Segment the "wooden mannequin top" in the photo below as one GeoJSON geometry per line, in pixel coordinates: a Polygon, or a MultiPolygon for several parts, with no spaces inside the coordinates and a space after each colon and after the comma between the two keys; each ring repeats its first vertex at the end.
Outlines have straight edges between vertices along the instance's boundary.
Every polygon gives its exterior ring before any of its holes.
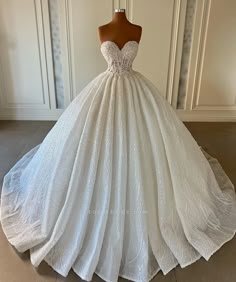
{"type": "Polygon", "coordinates": [[[124,46],[126,42],[131,41],[135,41],[139,42],[141,38],[142,31],[142,27],[138,25],[133,24],[129,22],[126,16],[125,12],[115,12],[115,14],[111,22],[102,26],[98,27],[99,38],[101,43],[105,41],[113,41],[121,50],[123,46],[124,46]]]}

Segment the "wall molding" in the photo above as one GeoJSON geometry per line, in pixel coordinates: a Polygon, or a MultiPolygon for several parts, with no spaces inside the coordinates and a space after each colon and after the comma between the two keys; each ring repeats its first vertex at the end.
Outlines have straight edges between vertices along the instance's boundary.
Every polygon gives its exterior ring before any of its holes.
{"type": "MultiPolygon", "coordinates": [[[[201,7],[201,18],[200,31],[200,35],[198,45],[198,51],[196,64],[195,81],[193,88],[192,97],[191,102],[190,109],[197,109],[199,99],[200,91],[200,87],[202,79],[202,72],[203,68],[204,56],[206,44],[207,34],[209,19],[211,3],[211,0],[205,1],[207,0],[203,0],[203,4],[201,7]]],[[[197,4],[196,8],[200,7],[197,4]]]]}
{"type": "Polygon", "coordinates": [[[73,36],[71,19],[72,17],[71,8],[72,10],[71,0],[64,0],[59,2],[59,9],[60,15],[59,15],[61,20],[59,29],[62,40],[61,39],[62,59],[63,68],[64,90],[64,106],[67,107],[73,99],[73,94],[74,84],[72,68],[73,60],[73,51],[72,36],[73,36]]]}
{"type": "Polygon", "coordinates": [[[187,83],[185,104],[183,110],[179,109],[177,111],[181,119],[188,121],[229,121],[236,122],[236,105],[199,105],[200,90],[202,79],[205,52],[208,32],[208,28],[211,9],[213,3],[212,0],[200,0],[196,2],[196,7],[193,26],[193,31],[192,44],[190,52],[189,70],[187,83]]]}
{"type": "Polygon", "coordinates": [[[168,77],[167,84],[167,88],[166,98],[169,103],[175,108],[177,107],[178,92],[180,75],[181,62],[184,31],[187,0],[174,0],[173,11],[172,23],[171,34],[171,41],[169,58],[168,77]]]}
{"type": "MultiPolygon", "coordinates": [[[[17,103],[11,103],[7,101],[7,90],[4,84],[4,74],[2,65],[0,65],[1,84],[0,107],[0,120],[56,120],[59,118],[63,111],[62,109],[57,109],[56,106],[55,81],[54,72],[52,48],[51,37],[50,18],[49,11],[49,5],[48,0],[32,0],[33,8],[35,15],[34,23],[36,26],[37,32],[37,36],[38,54],[40,61],[40,68],[42,88],[43,89],[42,98],[42,103],[33,103],[29,102],[25,103],[15,102],[17,103]]],[[[30,77],[29,82],[30,84],[30,77]]]]}
{"type": "Polygon", "coordinates": [[[40,61],[40,68],[42,87],[43,93],[42,91],[42,95],[43,103],[15,103],[9,102],[7,96],[7,88],[5,85],[4,81],[6,81],[4,78],[4,66],[1,66],[2,71],[1,74],[2,83],[1,100],[1,113],[5,109],[17,109],[32,108],[36,110],[41,109],[50,109],[51,105],[53,102],[50,96],[50,91],[48,83],[48,75],[47,62],[46,58],[48,54],[46,52],[45,45],[45,33],[44,22],[43,11],[46,8],[45,1],[39,0],[33,0],[34,9],[35,15],[35,23],[37,32],[37,36],[38,50],[40,61]]]}

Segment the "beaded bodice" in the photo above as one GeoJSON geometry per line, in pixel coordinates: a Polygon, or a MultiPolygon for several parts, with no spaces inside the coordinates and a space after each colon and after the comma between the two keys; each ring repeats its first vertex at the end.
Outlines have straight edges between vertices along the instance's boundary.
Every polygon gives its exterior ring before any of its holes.
{"type": "Polygon", "coordinates": [[[118,74],[121,74],[132,71],[132,64],[137,54],[138,48],[139,45],[137,41],[127,41],[121,50],[117,45],[117,44],[112,41],[106,41],[101,44],[101,51],[108,65],[107,71],[118,74]]]}

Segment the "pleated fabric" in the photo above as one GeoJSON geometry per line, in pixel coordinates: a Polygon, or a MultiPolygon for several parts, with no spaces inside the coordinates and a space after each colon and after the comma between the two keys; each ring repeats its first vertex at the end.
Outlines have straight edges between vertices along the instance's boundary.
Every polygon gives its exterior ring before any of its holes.
{"type": "Polygon", "coordinates": [[[32,264],[36,267],[44,260],[56,271],[66,277],[71,268],[84,280],[90,281],[95,273],[106,281],[117,281],[119,276],[135,281],[150,281],[160,269],[165,274],[178,265],[184,267],[203,257],[207,260],[226,242],[234,236],[236,229],[236,199],[233,185],[217,160],[209,155],[200,148],[173,109],[149,80],[137,71],[124,72],[124,76],[107,70],[90,82],[75,98],[63,113],[42,142],[22,157],[4,177],[1,198],[1,223],[5,234],[10,243],[21,253],[29,249],[32,264]]]}

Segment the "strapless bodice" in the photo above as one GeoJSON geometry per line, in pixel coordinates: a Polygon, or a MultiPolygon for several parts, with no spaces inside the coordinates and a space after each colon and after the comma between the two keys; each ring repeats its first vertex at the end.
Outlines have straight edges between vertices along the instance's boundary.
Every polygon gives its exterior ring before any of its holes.
{"type": "Polygon", "coordinates": [[[136,41],[130,41],[126,42],[124,46],[120,49],[115,42],[111,41],[106,41],[101,44],[101,51],[108,65],[107,71],[118,74],[121,74],[132,71],[132,64],[137,54],[138,50],[139,43],[136,41]]]}

